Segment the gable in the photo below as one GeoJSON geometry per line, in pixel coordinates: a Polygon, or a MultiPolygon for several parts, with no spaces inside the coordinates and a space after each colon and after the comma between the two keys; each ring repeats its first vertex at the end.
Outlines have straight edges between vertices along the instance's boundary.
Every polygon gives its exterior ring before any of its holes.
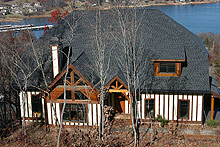
{"type": "MultiPolygon", "coordinates": [[[[93,86],[78,70],[76,70],[74,66],[70,64],[68,67],[68,72],[66,80],[66,94],[68,100],[97,100],[97,97],[98,89],[93,86]]],[[[54,81],[50,84],[49,88],[53,89],[50,92],[50,97],[52,100],[56,100],[58,99],[62,100],[64,96],[64,77],[67,71],[67,69],[65,69],[59,74],[55,77],[54,81]]],[[[47,99],[49,100],[49,98],[47,95],[47,99]]]]}
{"type": "Polygon", "coordinates": [[[128,88],[127,85],[125,85],[123,81],[122,82],[120,78],[117,77],[119,76],[115,76],[115,77],[107,83],[105,87],[107,88],[109,92],[122,92],[123,93],[128,92],[128,88]]]}

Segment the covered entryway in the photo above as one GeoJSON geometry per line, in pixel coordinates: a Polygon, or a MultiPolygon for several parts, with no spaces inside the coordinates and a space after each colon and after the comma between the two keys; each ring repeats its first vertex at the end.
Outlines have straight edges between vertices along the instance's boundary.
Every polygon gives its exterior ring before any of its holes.
{"type": "Polygon", "coordinates": [[[130,102],[128,97],[127,95],[128,93],[127,86],[116,76],[106,85],[106,89],[107,88],[109,93],[106,99],[105,100],[105,105],[112,106],[114,110],[115,114],[129,114],[129,106],[130,102]]]}
{"type": "Polygon", "coordinates": [[[125,112],[125,104],[126,98],[122,93],[118,92],[112,92],[111,94],[110,92],[106,100],[105,101],[105,105],[110,106],[112,106],[116,114],[117,113],[124,114],[125,112]]]}

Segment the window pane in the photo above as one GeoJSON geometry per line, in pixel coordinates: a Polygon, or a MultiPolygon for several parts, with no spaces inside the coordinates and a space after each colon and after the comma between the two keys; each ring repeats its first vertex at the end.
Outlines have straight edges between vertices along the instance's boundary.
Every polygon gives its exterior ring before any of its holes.
{"type": "Polygon", "coordinates": [[[169,64],[168,65],[168,73],[175,73],[176,71],[175,67],[175,63],[171,63],[169,64]]]}
{"type": "Polygon", "coordinates": [[[160,72],[163,73],[175,73],[176,71],[176,64],[174,63],[160,63],[160,72]]]}
{"type": "Polygon", "coordinates": [[[166,64],[162,64],[161,62],[160,67],[160,72],[167,72],[167,65],[166,64]]]}
{"type": "Polygon", "coordinates": [[[151,117],[149,116],[153,117],[154,111],[154,100],[145,100],[145,117],[151,117]]]}
{"type": "Polygon", "coordinates": [[[72,111],[70,111],[70,107],[71,105],[70,104],[66,104],[64,111],[63,118],[63,120],[70,120],[70,115],[68,114],[72,111]]]}
{"type": "Polygon", "coordinates": [[[180,118],[188,118],[188,111],[189,105],[189,101],[180,101],[180,118]]]}

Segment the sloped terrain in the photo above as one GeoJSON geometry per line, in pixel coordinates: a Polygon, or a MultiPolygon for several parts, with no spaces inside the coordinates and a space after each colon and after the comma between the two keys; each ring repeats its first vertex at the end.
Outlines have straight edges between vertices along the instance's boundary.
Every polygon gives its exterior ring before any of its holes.
{"type": "MultiPolygon", "coordinates": [[[[72,146],[77,147],[86,146],[90,146],[94,147],[99,146],[107,146],[111,147],[120,146],[133,146],[133,139],[132,130],[129,121],[123,120],[115,120],[110,125],[106,127],[105,134],[103,142],[99,141],[98,128],[79,127],[69,128],[64,128],[62,135],[61,142],[61,146],[72,146]]],[[[181,126],[177,127],[169,125],[171,126],[166,126],[166,129],[169,130],[167,134],[156,131],[153,131],[152,136],[152,144],[150,141],[151,137],[149,131],[140,131],[140,142],[141,146],[190,146],[205,147],[203,146],[210,147],[218,147],[220,143],[220,136],[214,137],[209,137],[207,136],[201,137],[201,135],[189,136],[184,136],[179,133],[179,129],[183,128],[194,129],[202,128],[198,126],[181,126]]],[[[21,129],[19,129],[10,136],[6,138],[1,140],[0,145],[6,147],[10,146],[23,147],[24,145],[32,147],[37,146],[46,146],[44,147],[56,146],[58,130],[58,127],[53,127],[47,130],[45,124],[40,124],[32,123],[27,126],[27,137],[24,136],[21,129]]],[[[150,125],[145,124],[140,128],[150,128],[150,125]]],[[[153,125],[154,128],[159,128],[159,125],[153,125]]],[[[214,129],[208,127],[205,129],[214,129]]]]}

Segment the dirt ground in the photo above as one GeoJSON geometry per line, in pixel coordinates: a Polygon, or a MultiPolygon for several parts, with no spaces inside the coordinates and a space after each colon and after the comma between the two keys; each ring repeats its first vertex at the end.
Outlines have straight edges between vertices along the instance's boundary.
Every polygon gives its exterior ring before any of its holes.
{"type": "MultiPolygon", "coordinates": [[[[61,142],[61,146],[72,146],[76,147],[85,146],[89,146],[93,147],[100,146],[106,146],[110,147],[121,146],[123,147],[128,146],[128,147],[133,146],[134,141],[133,140],[133,135],[129,121],[115,120],[110,126],[106,128],[105,133],[104,140],[103,142],[99,141],[98,134],[98,128],[78,127],[71,128],[65,127],[62,134],[61,142]]],[[[165,146],[174,147],[178,146],[179,147],[220,147],[220,136],[216,137],[206,137],[208,136],[202,137],[201,135],[195,136],[183,136],[177,131],[181,128],[194,129],[198,129],[202,126],[179,126],[175,128],[174,126],[165,126],[168,130],[170,129],[169,133],[163,134],[165,133],[159,133],[155,131],[152,134],[152,142],[150,141],[151,137],[150,133],[145,131],[141,131],[139,137],[141,147],[147,146],[158,147],[165,146]]],[[[11,135],[8,137],[0,139],[0,146],[9,147],[7,146],[14,147],[12,146],[21,147],[25,146],[32,147],[38,147],[42,146],[47,147],[51,147],[56,146],[58,133],[58,127],[53,127],[49,129],[46,129],[46,126],[43,124],[30,123],[32,124],[27,125],[27,133],[26,138],[23,134],[22,129],[18,129],[11,135]]],[[[149,125],[142,125],[141,127],[149,128],[151,126],[149,125]]],[[[161,127],[158,125],[153,125],[154,128],[161,127]]],[[[213,128],[215,129],[219,129],[219,125],[218,128],[213,128]]],[[[214,129],[210,128],[208,129],[214,129]]]]}

